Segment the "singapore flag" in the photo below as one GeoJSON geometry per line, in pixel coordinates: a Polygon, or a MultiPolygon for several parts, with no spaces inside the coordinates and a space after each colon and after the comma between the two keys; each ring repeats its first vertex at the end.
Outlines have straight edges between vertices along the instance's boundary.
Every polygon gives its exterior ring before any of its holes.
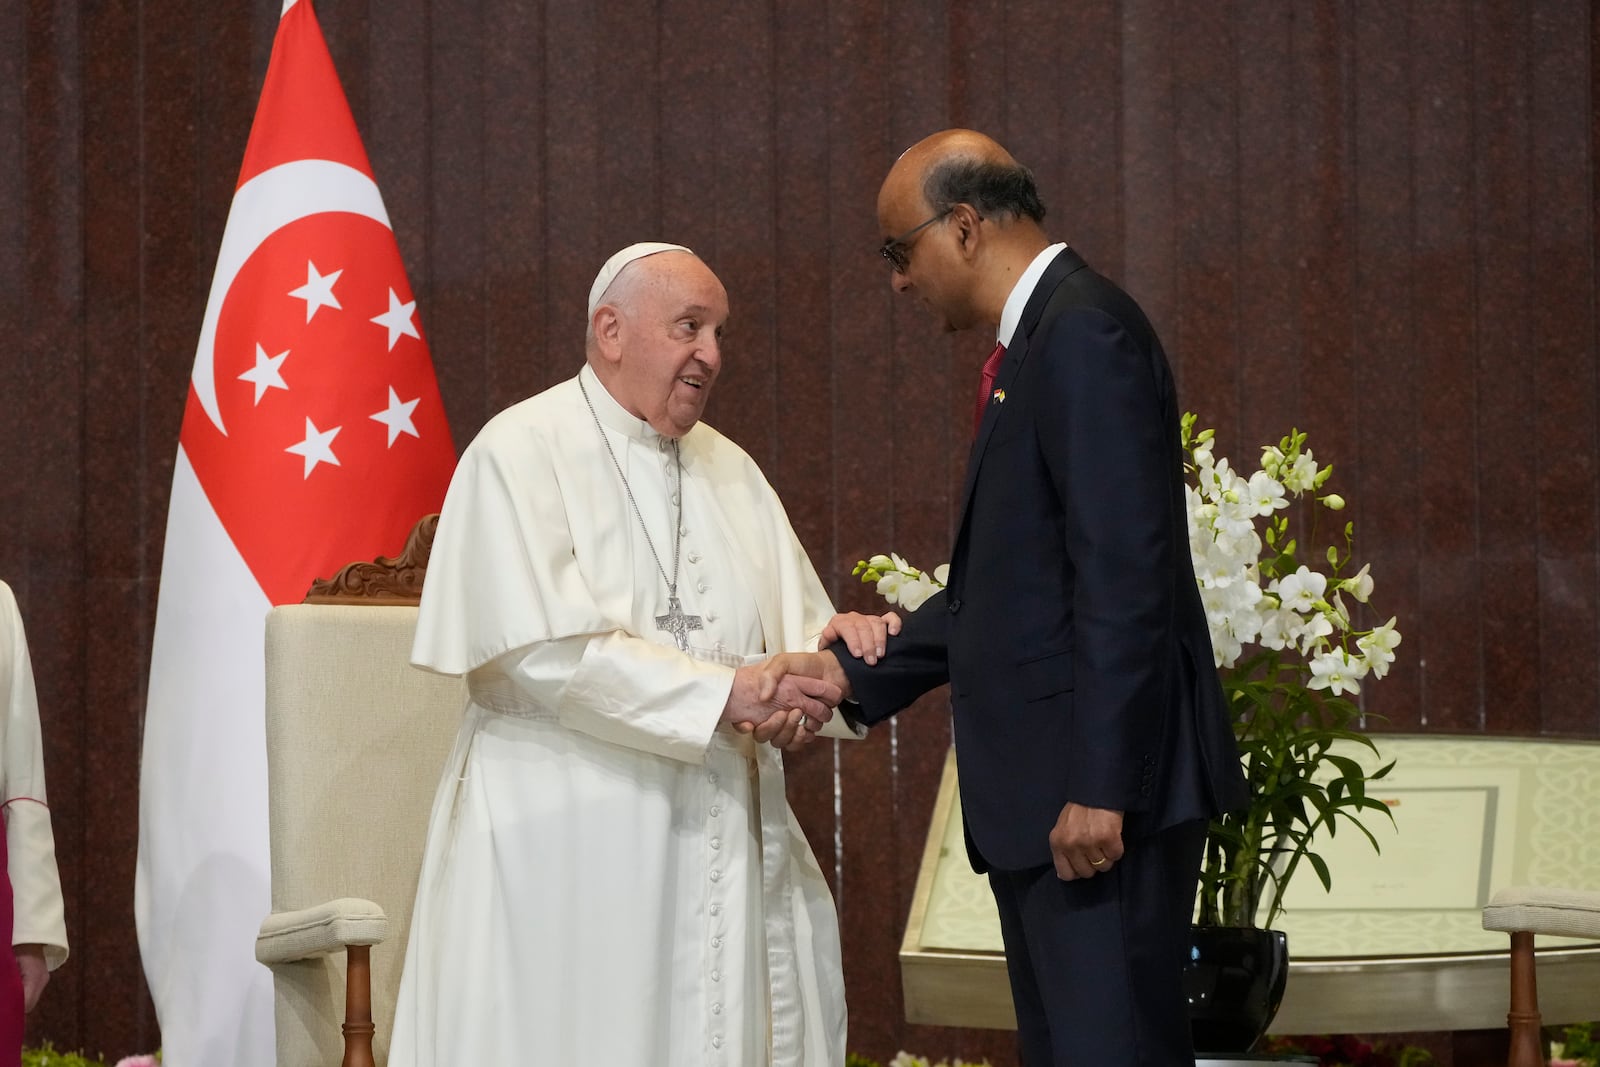
{"type": "Polygon", "coordinates": [[[263,624],[270,605],[301,601],[311,584],[351,561],[398,553],[412,524],[441,505],[456,458],[414,299],[375,180],[309,0],[289,0],[283,11],[204,313],[173,476],[144,728],[135,906],[145,974],[157,1009],[167,1067],[273,1067],[274,1052],[271,977],[254,959],[254,938],[270,907],[264,727],[263,624]]]}

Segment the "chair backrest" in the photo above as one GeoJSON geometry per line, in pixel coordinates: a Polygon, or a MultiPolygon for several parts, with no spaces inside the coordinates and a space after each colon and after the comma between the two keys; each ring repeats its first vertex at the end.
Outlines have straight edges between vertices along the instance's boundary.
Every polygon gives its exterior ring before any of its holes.
{"type": "MultiPolygon", "coordinates": [[[[431,803],[466,701],[464,682],[414,669],[408,661],[418,610],[413,606],[307,604],[273,608],[266,629],[266,711],[273,911],[311,907],[339,897],[361,897],[380,904],[390,920],[389,939],[371,950],[372,995],[377,1064],[386,1064],[393,1015],[431,803]]],[[[279,1064],[338,1064],[344,1006],[343,955],[274,967],[279,1064]]]]}

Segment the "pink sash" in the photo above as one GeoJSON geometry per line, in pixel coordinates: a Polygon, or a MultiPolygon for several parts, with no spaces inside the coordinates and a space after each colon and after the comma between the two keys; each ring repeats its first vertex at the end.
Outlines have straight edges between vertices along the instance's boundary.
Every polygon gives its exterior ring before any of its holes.
{"type": "Polygon", "coordinates": [[[0,815],[0,931],[6,932],[4,961],[0,961],[0,1067],[20,1067],[24,1030],[24,993],[20,972],[10,951],[11,936],[14,930],[14,909],[13,892],[8,873],[6,837],[3,827],[3,815],[0,815]]]}

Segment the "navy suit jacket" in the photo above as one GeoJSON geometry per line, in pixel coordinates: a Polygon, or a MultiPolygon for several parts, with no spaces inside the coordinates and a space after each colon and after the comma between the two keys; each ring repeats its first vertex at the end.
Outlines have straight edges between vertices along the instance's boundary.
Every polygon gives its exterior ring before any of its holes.
{"type": "Polygon", "coordinates": [[[1125,840],[1244,805],[1246,788],[1189,555],[1177,400],[1166,356],[1147,318],[1133,299],[1066,248],[1051,262],[1029,300],[1000,368],[969,461],[947,588],[910,614],[876,667],[840,653],[864,722],[880,722],[939,684],[950,682],[962,805],[970,856],[976,869],[1020,870],[1053,862],[1047,837],[1067,802],[1123,811],[1125,840]]]}

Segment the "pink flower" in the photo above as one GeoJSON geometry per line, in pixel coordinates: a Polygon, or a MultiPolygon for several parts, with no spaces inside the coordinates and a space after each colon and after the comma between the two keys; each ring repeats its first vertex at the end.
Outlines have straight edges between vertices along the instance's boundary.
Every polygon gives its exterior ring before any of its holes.
{"type": "Polygon", "coordinates": [[[160,1062],[155,1054],[140,1054],[126,1057],[118,1061],[113,1067],[160,1067],[160,1062]]]}

